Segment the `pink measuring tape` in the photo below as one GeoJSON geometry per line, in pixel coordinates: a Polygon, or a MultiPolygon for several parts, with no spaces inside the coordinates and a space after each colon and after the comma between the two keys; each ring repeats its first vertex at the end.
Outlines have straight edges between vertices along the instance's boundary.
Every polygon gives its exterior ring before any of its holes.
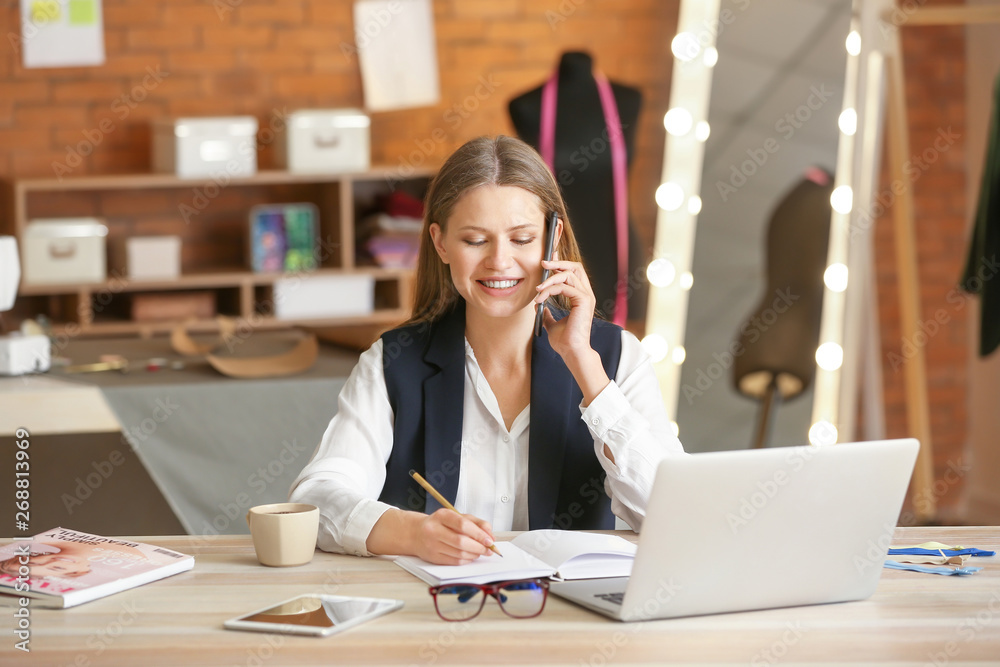
{"type": "MultiPolygon", "coordinates": [[[[618,274],[613,322],[624,328],[627,314],[628,232],[627,172],[627,159],[621,122],[611,86],[607,79],[602,73],[595,71],[594,75],[599,93],[611,151],[615,208],[618,274]]],[[[553,74],[543,87],[541,105],[541,118],[539,138],[540,154],[554,175],[556,105],[558,92],[557,74],[553,74]]]]}

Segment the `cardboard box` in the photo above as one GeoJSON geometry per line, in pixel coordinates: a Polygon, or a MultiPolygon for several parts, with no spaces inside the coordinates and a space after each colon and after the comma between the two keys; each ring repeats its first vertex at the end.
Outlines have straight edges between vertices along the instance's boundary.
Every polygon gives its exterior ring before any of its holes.
{"type": "Polygon", "coordinates": [[[107,228],[98,218],[65,218],[61,219],[35,219],[27,224],[24,237],[22,279],[25,284],[99,283],[106,280],[106,244],[107,228]]]}
{"type": "Polygon", "coordinates": [[[361,274],[345,274],[345,275],[299,276],[277,280],[273,286],[274,309],[275,318],[281,320],[320,319],[367,315],[374,311],[374,276],[361,274]]]}
{"type": "Polygon", "coordinates": [[[173,173],[182,178],[207,178],[223,174],[230,176],[251,176],[257,172],[257,157],[256,136],[258,128],[257,118],[250,116],[163,119],[153,122],[153,171],[163,173],[173,173]]]}
{"type": "Polygon", "coordinates": [[[370,165],[370,119],[363,111],[356,109],[317,109],[296,111],[289,114],[285,128],[279,131],[275,147],[276,164],[280,167],[296,173],[338,173],[367,171],[370,165]]]}
{"type": "Polygon", "coordinates": [[[170,280],[178,278],[181,273],[181,240],[179,236],[149,236],[123,239],[115,244],[116,264],[124,269],[125,276],[133,280],[170,280]]]}
{"type": "Polygon", "coordinates": [[[216,294],[212,291],[192,291],[188,292],[154,293],[132,294],[131,313],[131,319],[138,322],[181,321],[192,319],[210,319],[216,315],[216,294]]]}

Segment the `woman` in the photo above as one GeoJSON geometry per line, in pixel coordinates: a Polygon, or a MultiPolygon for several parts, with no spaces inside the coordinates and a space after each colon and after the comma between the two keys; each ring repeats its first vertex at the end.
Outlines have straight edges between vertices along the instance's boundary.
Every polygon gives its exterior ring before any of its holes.
{"type": "Polygon", "coordinates": [[[357,554],[413,554],[433,563],[460,564],[488,554],[494,530],[613,528],[615,515],[639,530],[659,459],[683,451],[669,424],[652,366],[635,336],[594,317],[595,301],[557,185],[536,151],[520,140],[502,136],[476,138],[459,148],[440,169],[427,194],[413,316],[404,326],[386,333],[363,354],[339,396],[339,408],[312,459],[293,484],[289,499],[320,507],[320,549],[357,554]],[[407,476],[410,468],[422,473],[462,514],[444,510],[407,476]],[[542,261],[547,213],[558,213],[554,261],[542,261]],[[542,336],[532,336],[537,305],[551,300],[557,308],[546,308],[542,336]],[[543,283],[543,268],[553,272],[543,283]]]}
{"type": "Polygon", "coordinates": [[[85,546],[62,542],[57,545],[46,542],[35,541],[28,544],[28,555],[19,555],[0,561],[0,573],[16,577],[25,572],[33,579],[41,579],[53,577],[62,578],[75,578],[91,572],[91,567],[86,558],[91,554],[85,546]],[[28,569],[22,570],[22,565],[28,569]]]}

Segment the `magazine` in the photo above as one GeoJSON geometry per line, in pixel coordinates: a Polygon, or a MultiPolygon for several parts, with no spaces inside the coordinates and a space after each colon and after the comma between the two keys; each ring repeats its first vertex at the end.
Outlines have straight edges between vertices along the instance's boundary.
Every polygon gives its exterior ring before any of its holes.
{"type": "Polygon", "coordinates": [[[67,608],[191,569],[194,564],[194,557],[164,548],[118,538],[104,537],[62,528],[54,528],[26,540],[0,546],[0,604],[16,604],[19,597],[35,598],[39,607],[67,608]]]}
{"type": "Polygon", "coordinates": [[[489,583],[498,581],[549,577],[559,580],[614,577],[626,577],[630,575],[636,551],[636,545],[616,535],[574,531],[552,530],[536,530],[523,533],[509,542],[497,542],[496,546],[503,556],[483,556],[466,565],[434,565],[412,555],[396,558],[395,563],[431,585],[454,583],[489,583]]]}

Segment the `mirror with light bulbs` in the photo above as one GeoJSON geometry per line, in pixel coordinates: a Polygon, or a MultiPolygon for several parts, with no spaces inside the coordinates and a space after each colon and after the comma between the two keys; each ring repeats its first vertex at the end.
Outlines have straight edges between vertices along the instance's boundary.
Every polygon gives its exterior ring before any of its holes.
{"type": "MultiPolygon", "coordinates": [[[[852,133],[858,117],[844,110],[852,15],[852,0],[758,3],[735,0],[705,3],[686,0],[681,4],[677,35],[672,44],[674,60],[670,107],[664,118],[667,135],[662,184],[655,195],[659,209],[653,259],[647,270],[651,288],[644,343],[653,358],[668,410],[676,408],[675,427],[688,452],[739,449],[750,447],[760,405],[735,389],[733,351],[742,325],[767,294],[765,238],[771,216],[781,199],[816,166],[838,176],[841,136],[852,133]]],[[[828,429],[811,429],[818,415],[813,406],[815,384],[810,384],[801,394],[774,409],[768,441],[771,446],[806,444],[811,439],[836,438],[828,429]]],[[[843,349],[826,336],[832,325],[825,322],[814,347],[817,363],[838,366],[843,349]]],[[[845,289],[846,265],[819,263],[817,270],[825,273],[825,292],[845,289]]],[[[829,184],[835,195],[829,201],[835,207],[851,194],[839,179],[829,184]]],[[[833,243],[830,258],[841,250],[833,243]]],[[[823,298],[824,319],[829,307],[823,298]]]]}

